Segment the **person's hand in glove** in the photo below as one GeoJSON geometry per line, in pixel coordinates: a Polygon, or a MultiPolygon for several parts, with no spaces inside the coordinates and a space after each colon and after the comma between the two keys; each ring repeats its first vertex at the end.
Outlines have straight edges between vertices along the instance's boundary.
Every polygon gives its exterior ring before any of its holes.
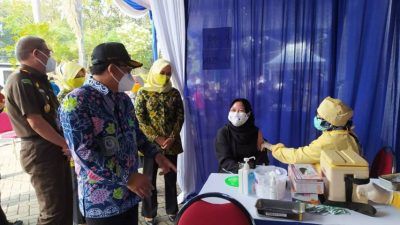
{"type": "Polygon", "coordinates": [[[261,145],[261,151],[263,151],[270,150],[271,152],[272,148],[272,144],[267,141],[264,141],[261,145]]]}
{"type": "Polygon", "coordinates": [[[385,189],[376,184],[372,182],[369,183],[364,185],[358,185],[356,189],[357,196],[360,198],[365,197],[369,200],[380,204],[390,204],[392,201],[393,196],[393,192],[385,189]]]}

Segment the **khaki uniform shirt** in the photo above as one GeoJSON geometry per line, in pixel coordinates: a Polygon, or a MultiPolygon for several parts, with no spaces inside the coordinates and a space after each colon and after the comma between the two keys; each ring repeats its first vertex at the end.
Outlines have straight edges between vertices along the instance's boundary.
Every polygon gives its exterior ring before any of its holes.
{"type": "Polygon", "coordinates": [[[11,122],[18,137],[27,138],[38,136],[38,134],[32,129],[27,120],[26,116],[30,114],[39,114],[56,130],[60,133],[57,123],[57,111],[59,104],[57,99],[54,94],[46,75],[26,65],[22,65],[21,68],[14,72],[8,79],[5,87],[6,99],[6,105],[11,122]]]}

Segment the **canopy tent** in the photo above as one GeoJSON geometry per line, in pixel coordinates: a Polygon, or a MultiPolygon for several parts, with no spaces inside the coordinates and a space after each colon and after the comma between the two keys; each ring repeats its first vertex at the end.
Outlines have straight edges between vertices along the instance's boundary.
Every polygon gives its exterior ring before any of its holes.
{"type": "Polygon", "coordinates": [[[326,96],[340,98],[354,109],[354,124],[366,157],[370,163],[381,146],[391,146],[396,153],[398,169],[400,165],[400,128],[399,124],[400,108],[400,2],[389,0],[320,1],[242,0],[151,0],[149,5],[153,14],[154,21],[161,52],[175,67],[175,78],[176,86],[183,95],[185,104],[185,124],[182,132],[185,153],[178,158],[179,184],[185,196],[193,192],[198,192],[210,173],[217,171],[217,162],[215,157],[214,140],[217,129],[226,123],[229,104],[235,97],[244,97],[249,99],[253,106],[257,124],[267,139],[273,143],[282,142],[289,146],[296,147],[306,145],[320,134],[312,127],[312,120],[319,102],[326,96]]]}

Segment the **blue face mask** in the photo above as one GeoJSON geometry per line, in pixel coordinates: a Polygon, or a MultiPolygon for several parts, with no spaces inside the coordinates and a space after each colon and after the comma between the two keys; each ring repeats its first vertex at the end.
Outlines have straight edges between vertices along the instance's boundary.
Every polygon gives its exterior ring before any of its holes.
{"type": "Polygon", "coordinates": [[[326,125],[325,121],[319,118],[318,119],[316,115],[314,118],[314,126],[317,130],[322,131],[324,131],[328,129],[330,127],[326,126],[326,125]]]}

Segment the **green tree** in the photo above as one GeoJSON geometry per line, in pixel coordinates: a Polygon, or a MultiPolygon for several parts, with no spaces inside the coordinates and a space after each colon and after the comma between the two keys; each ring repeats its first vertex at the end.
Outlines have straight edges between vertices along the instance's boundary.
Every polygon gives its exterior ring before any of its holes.
{"type": "Polygon", "coordinates": [[[87,0],[83,2],[83,10],[85,38],[85,43],[86,51],[91,52],[95,46],[103,42],[110,41],[115,41],[123,43],[126,47],[132,58],[143,63],[146,69],[150,68],[152,60],[151,37],[151,28],[148,16],[135,20],[122,14],[118,8],[110,3],[112,1],[87,0]]]}
{"type": "MultiPolygon", "coordinates": [[[[54,52],[54,57],[58,62],[71,60],[78,61],[78,48],[75,35],[72,28],[68,25],[66,11],[63,7],[62,0],[45,0],[41,1],[41,22],[36,24],[33,21],[32,11],[30,1],[22,0],[2,0],[0,3],[0,62],[8,62],[15,63],[14,52],[14,47],[17,40],[21,37],[27,35],[35,35],[44,38],[54,52]]],[[[108,0],[82,0],[82,6],[85,56],[86,61],[90,62],[90,55],[94,47],[102,42],[115,41],[123,43],[127,48],[133,59],[140,61],[144,64],[145,69],[149,68],[152,60],[151,43],[151,30],[149,18],[146,16],[140,19],[133,19],[122,14],[119,9],[108,0]]]]}

